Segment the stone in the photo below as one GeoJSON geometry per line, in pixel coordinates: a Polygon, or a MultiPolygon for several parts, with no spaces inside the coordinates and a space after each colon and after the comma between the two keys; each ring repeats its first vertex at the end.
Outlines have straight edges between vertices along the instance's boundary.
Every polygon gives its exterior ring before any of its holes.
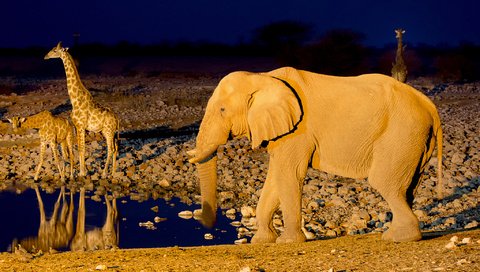
{"type": "Polygon", "coordinates": [[[418,219],[422,219],[427,217],[427,213],[425,211],[421,210],[415,210],[414,213],[417,217],[418,219]]]}
{"type": "Polygon", "coordinates": [[[241,213],[243,217],[252,217],[256,216],[255,211],[255,209],[253,207],[249,206],[242,206],[241,209],[241,213]]]}
{"type": "Polygon", "coordinates": [[[236,241],[235,239],[234,244],[238,245],[242,244],[246,244],[248,242],[246,238],[242,238],[237,240],[236,241]]]}
{"type": "Polygon", "coordinates": [[[171,186],[170,182],[166,179],[163,179],[159,181],[158,182],[157,184],[164,188],[167,188],[171,186]]]}
{"type": "Polygon", "coordinates": [[[178,216],[183,219],[188,219],[186,220],[193,218],[193,212],[191,211],[186,210],[181,212],[180,213],[179,211],[178,216]]]}
{"type": "Polygon", "coordinates": [[[156,216],[154,219],[155,224],[156,223],[159,223],[167,220],[167,218],[163,218],[156,216]]]}
{"type": "Polygon", "coordinates": [[[479,223],[478,222],[474,220],[475,221],[469,222],[471,223],[466,224],[464,228],[467,229],[475,228],[479,226],[479,223]]]}
{"type": "Polygon", "coordinates": [[[214,239],[214,237],[211,233],[207,233],[204,235],[204,239],[206,240],[210,240],[214,239]]]}
{"type": "Polygon", "coordinates": [[[94,269],[99,270],[107,270],[108,267],[106,265],[102,264],[95,267],[97,268],[94,269]]]}
{"type": "Polygon", "coordinates": [[[346,202],[343,198],[336,196],[335,196],[327,203],[332,205],[334,206],[343,207],[343,208],[347,206],[346,203],[346,202]]]}

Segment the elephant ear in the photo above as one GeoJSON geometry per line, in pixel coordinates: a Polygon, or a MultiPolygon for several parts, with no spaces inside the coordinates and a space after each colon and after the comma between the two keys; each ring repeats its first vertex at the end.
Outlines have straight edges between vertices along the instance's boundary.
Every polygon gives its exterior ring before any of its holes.
{"type": "Polygon", "coordinates": [[[256,75],[255,81],[257,89],[252,94],[249,101],[249,106],[247,114],[247,120],[249,127],[252,144],[252,148],[257,148],[261,145],[263,141],[268,141],[279,137],[292,131],[302,118],[302,110],[300,102],[294,89],[287,83],[279,79],[265,75],[256,75]]]}

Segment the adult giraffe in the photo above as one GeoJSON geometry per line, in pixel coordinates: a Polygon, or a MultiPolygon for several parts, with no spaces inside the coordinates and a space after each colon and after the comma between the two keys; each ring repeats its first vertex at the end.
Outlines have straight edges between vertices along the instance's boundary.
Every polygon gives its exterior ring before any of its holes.
{"type": "Polygon", "coordinates": [[[119,122],[117,116],[109,109],[101,106],[95,102],[91,94],[86,88],[81,81],[72,56],[67,52],[69,48],[63,48],[60,41],[51,51],[47,53],[44,59],[60,58],[63,62],[65,70],[67,82],[67,87],[72,106],[71,119],[76,129],[78,144],[78,148],[80,167],[79,175],[84,177],[86,172],[85,165],[85,134],[86,130],[94,132],[101,132],[106,139],[107,147],[107,156],[102,175],[103,179],[107,176],[108,166],[112,158],[112,176],[116,169],[116,157],[118,152],[118,148],[115,135],[119,128],[119,122]]]}

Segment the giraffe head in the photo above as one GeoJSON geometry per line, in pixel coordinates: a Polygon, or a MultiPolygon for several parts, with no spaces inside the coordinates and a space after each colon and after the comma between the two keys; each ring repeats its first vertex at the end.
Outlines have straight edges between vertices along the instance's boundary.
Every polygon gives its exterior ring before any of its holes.
{"type": "Polygon", "coordinates": [[[399,29],[395,29],[396,37],[398,39],[402,38],[402,36],[405,32],[405,30],[400,28],[399,29]]]}
{"type": "Polygon", "coordinates": [[[25,121],[25,118],[21,118],[21,117],[16,116],[14,117],[10,118],[12,119],[6,119],[12,124],[12,128],[15,130],[17,130],[21,127],[21,123],[25,121]]]}
{"type": "Polygon", "coordinates": [[[44,58],[46,61],[46,59],[57,58],[61,58],[62,51],[63,52],[64,52],[68,50],[68,48],[63,48],[61,44],[61,42],[60,42],[46,54],[44,58]]]}

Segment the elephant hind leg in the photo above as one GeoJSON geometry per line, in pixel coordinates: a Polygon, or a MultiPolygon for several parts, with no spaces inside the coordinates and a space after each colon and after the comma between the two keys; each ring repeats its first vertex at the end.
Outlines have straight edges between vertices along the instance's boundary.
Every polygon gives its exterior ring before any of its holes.
{"type": "MultiPolygon", "coordinates": [[[[422,237],[419,227],[419,222],[411,208],[411,202],[413,199],[413,192],[418,183],[418,179],[412,182],[415,177],[416,168],[413,164],[410,168],[406,164],[402,164],[409,169],[411,169],[410,173],[399,173],[392,169],[392,162],[391,161],[384,164],[378,164],[373,166],[370,172],[369,181],[373,188],[377,190],[387,202],[393,214],[393,220],[390,228],[383,234],[382,239],[398,242],[413,241],[419,241],[422,237]]],[[[401,164],[393,164],[394,165],[403,165],[401,164]]]]}

